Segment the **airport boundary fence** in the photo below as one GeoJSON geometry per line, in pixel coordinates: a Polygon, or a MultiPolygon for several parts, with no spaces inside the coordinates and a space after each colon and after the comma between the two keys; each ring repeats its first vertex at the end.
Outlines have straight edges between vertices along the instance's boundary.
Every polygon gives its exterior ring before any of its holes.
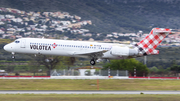
{"type": "MultiPolygon", "coordinates": [[[[104,70],[98,69],[100,70],[96,69],[84,69],[80,70],[74,69],[66,70],[68,69],[55,69],[50,72],[49,70],[45,69],[40,69],[36,70],[32,70],[22,71],[18,70],[20,71],[6,70],[0,70],[0,76],[129,76],[134,77],[134,75],[130,75],[125,69],[125,71],[121,70],[104,70]]],[[[156,73],[150,72],[146,77],[180,77],[180,73],[177,73],[172,71],[170,72],[160,73],[156,73]]],[[[145,77],[146,76],[143,76],[141,77],[145,77]]]]}
{"type": "Polygon", "coordinates": [[[3,72],[0,72],[0,76],[129,76],[129,74],[127,70],[123,71],[124,70],[104,70],[88,69],[80,70],[72,69],[66,70],[68,69],[61,69],[59,70],[55,69],[50,71],[48,70],[28,71],[9,71],[3,70],[3,72]]]}
{"type": "Polygon", "coordinates": [[[67,70],[65,69],[61,70],[55,70],[57,69],[51,71],[51,76],[129,76],[128,71],[126,70],[122,71],[124,70],[90,70],[92,69],[78,70],[73,69],[67,70]]]}

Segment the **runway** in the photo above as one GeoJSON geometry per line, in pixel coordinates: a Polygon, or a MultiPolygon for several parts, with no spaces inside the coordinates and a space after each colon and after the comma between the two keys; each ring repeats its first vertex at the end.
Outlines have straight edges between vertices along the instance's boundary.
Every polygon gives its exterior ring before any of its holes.
{"type": "Polygon", "coordinates": [[[11,90],[7,91],[2,91],[1,89],[0,94],[180,94],[180,91],[38,91],[40,90],[36,91],[35,90],[33,91],[34,90],[19,91],[14,91],[16,90],[10,91],[11,90]]]}

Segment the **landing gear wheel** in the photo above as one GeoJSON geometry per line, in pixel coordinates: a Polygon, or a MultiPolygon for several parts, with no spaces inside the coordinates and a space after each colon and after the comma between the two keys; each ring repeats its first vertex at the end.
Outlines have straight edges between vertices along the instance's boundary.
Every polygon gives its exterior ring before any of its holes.
{"type": "Polygon", "coordinates": [[[95,65],[96,64],[95,60],[92,59],[90,62],[91,65],[95,65]]]}
{"type": "Polygon", "coordinates": [[[15,59],[15,56],[13,54],[11,58],[14,59],[15,59]]]}

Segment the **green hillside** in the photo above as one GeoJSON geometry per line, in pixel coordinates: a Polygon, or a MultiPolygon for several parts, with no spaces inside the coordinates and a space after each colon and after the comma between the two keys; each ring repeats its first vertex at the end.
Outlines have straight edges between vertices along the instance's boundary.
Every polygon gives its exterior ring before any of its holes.
{"type": "Polygon", "coordinates": [[[145,32],[149,32],[152,27],[160,27],[179,28],[180,26],[180,20],[179,16],[180,16],[179,10],[180,12],[179,4],[180,6],[180,1],[176,0],[166,1],[168,0],[1,0],[0,2],[0,6],[3,7],[7,7],[14,8],[27,11],[38,11],[42,12],[47,11],[64,11],[81,16],[83,20],[84,19],[88,20],[92,20],[93,24],[94,25],[88,27],[91,31],[96,32],[106,33],[113,32],[120,32],[137,31],[141,30],[145,32]]]}

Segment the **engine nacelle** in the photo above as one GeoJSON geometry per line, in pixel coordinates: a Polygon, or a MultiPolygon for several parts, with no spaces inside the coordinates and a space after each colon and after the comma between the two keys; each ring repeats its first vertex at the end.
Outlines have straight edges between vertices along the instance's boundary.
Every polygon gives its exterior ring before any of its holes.
{"type": "Polygon", "coordinates": [[[125,47],[113,46],[111,50],[111,54],[113,55],[120,56],[133,56],[138,55],[138,51],[134,49],[130,49],[129,47],[125,47]]]}

